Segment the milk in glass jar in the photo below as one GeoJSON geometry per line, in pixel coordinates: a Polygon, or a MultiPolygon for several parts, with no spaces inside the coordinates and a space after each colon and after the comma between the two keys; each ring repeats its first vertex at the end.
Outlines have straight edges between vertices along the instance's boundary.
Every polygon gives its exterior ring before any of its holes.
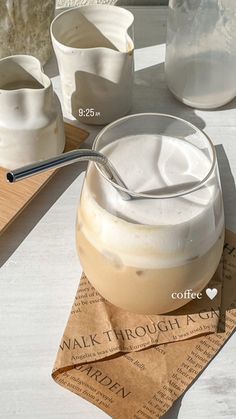
{"type": "Polygon", "coordinates": [[[221,106],[232,100],[236,95],[236,7],[235,0],[170,0],[169,5],[166,60],[165,69],[168,86],[172,93],[181,101],[187,105],[197,108],[213,109],[221,106]]]}

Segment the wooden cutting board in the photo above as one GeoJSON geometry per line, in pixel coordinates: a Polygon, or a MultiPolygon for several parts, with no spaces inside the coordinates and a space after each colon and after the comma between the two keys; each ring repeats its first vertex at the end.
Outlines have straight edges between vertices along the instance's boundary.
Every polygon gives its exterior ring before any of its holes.
{"type": "MultiPolygon", "coordinates": [[[[9,184],[6,180],[6,169],[0,168],[0,235],[28,204],[34,197],[46,184],[54,175],[59,169],[50,170],[50,171],[39,174],[14,184],[9,184]]],[[[66,146],[64,151],[69,151],[78,148],[85,141],[89,134],[87,131],[70,124],[66,123],[65,124],[66,146]]]]}

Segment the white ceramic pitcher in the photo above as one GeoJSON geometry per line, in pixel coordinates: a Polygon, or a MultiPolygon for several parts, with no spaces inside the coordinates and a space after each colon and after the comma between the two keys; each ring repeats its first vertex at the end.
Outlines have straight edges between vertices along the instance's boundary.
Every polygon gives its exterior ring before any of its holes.
{"type": "Polygon", "coordinates": [[[23,55],[14,55],[0,60],[0,167],[11,168],[16,168],[36,161],[55,156],[64,150],[65,142],[63,119],[59,100],[53,91],[51,80],[42,72],[40,61],[33,56],[23,55]]]}
{"type": "Polygon", "coordinates": [[[55,18],[51,26],[51,36],[58,63],[61,80],[64,105],[66,111],[82,122],[89,124],[106,124],[128,113],[132,104],[133,70],[133,22],[134,18],[132,13],[120,7],[107,5],[92,5],[73,8],[62,13],[55,18]]]}

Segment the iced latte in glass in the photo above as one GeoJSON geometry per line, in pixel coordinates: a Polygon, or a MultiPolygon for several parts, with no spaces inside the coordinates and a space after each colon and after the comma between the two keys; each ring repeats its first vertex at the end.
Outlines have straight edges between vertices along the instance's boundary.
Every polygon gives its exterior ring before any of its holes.
{"type": "Polygon", "coordinates": [[[117,190],[121,188],[107,179],[99,166],[93,162],[89,164],[82,191],[77,219],[77,249],[85,273],[91,283],[105,299],[122,308],[134,312],[146,314],[166,313],[186,304],[188,300],[172,299],[172,292],[178,293],[190,289],[197,293],[205,287],[216,270],[221,256],[224,239],[224,219],[221,189],[214,146],[205,134],[192,125],[180,119],[170,116],[158,114],[139,114],[123,118],[104,128],[95,140],[94,149],[103,153],[109,158],[125,183],[131,199],[126,201],[117,190]]]}

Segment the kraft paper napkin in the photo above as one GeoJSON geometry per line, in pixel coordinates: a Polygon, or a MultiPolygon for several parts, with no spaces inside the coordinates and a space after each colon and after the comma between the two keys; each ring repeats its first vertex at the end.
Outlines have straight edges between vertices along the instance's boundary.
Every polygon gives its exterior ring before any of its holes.
{"type": "Polygon", "coordinates": [[[211,301],[204,292],[202,300],[195,300],[182,308],[169,314],[157,316],[148,316],[132,314],[116,307],[104,300],[90,284],[85,276],[82,277],[70,316],[61,342],[52,376],[56,382],[94,404],[116,419],[155,419],[161,417],[171,406],[176,399],[180,396],[220,349],[236,327],[236,235],[227,231],[225,245],[222,261],[217,272],[208,286],[218,290],[217,296],[211,301]]]}

